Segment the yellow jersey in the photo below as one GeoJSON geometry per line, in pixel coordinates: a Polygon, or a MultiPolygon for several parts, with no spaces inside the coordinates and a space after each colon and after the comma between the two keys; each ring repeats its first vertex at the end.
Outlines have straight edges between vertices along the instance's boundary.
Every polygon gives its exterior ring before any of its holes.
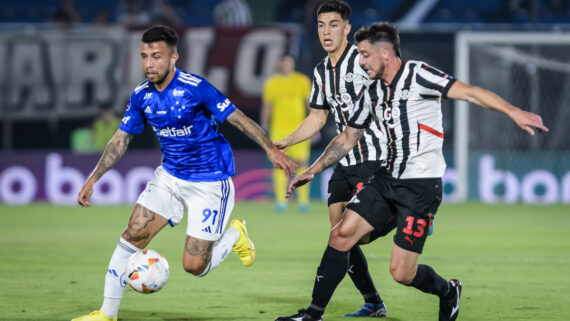
{"type": "Polygon", "coordinates": [[[286,76],[279,74],[274,75],[265,82],[263,93],[263,101],[271,104],[270,131],[270,136],[272,140],[279,140],[283,138],[293,131],[306,118],[306,103],[310,96],[311,90],[311,83],[309,78],[303,74],[298,72],[293,72],[286,76]]]}

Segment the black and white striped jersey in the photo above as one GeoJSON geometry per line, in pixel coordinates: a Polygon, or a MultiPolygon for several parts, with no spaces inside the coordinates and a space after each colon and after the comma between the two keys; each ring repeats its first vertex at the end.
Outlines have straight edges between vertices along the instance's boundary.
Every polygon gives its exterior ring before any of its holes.
{"type": "MultiPolygon", "coordinates": [[[[313,78],[310,104],[311,108],[324,109],[328,109],[332,114],[335,121],[337,133],[340,134],[346,127],[351,111],[354,107],[354,104],[361,95],[365,86],[370,80],[366,72],[358,65],[359,55],[354,45],[349,44],[335,66],[332,66],[328,56],[315,67],[313,78]]],[[[350,166],[359,164],[365,161],[375,161],[380,160],[386,156],[381,153],[381,147],[382,143],[377,140],[380,135],[379,122],[376,121],[371,124],[357,144],[339,163],[343,166],[350,166]]]]}
{"type": "Polygon", "coordinates": [[[402,65],[390,85],[385,85],[380,79],[370,83],[359,100],[349,121],[349,126],[357,128],[365,128],[376,120],[380,120],[382,132],[386,140],[386,151],[385,168],[391,176],[402,179],[411,178],[433,178],[442,177],[446,166],[442,151],[444,136],[442,122],[441,98],[447,98],[447,92],[455,81],[453,77],[420,61],[408,61],[402,65]]]}

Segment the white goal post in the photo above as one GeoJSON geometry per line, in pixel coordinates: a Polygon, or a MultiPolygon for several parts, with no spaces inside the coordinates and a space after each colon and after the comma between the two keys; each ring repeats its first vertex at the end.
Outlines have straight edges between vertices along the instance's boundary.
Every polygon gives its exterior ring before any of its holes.
{"type": "MultiPolygon", "coordinates": [[[[537,82],[553,80],[541,78],[546,72],[561,73],[570,75],[570,61],[563,53],[557,57],[543,53],[542,47],[556,51],[563,51],[558,47],[570,48],[570,33],[556,32],[457,32],[455,46],[455,77],[462,81],[488,89],[496,92],[491,84],[497,85],[519,77],[511,75],[496,79],[505,71],[498,71],[496,67],[501,64],[507,68],[518,68],[523,70],[537,68],[544,72],[534,75],[529,72],[529,77],[524,76],[518,88],[511,89],[516,85],[508,84],[510,93],[520,96],[523,92],[527,106],[519,106],[524,109],[542,114],[540,106],[549,96],[543,89],[545,85],[537,82]],[[473,83],[473,73],[481,73],[479,68],[487,68],[489,75],[489,87],[485,82],[473,83]],[[474,49],[484,53],[484,58],[475,58],[476,62],[472,61],[476,55],[474,49]]],[[[478,140],[470,137],[470,108],[476,108],[463,101],[455,101],[454,129],[454,165],[457,175],[457,180],[454,187],[454,201],[466,201],[471,194],[469,190],[470,168],[469,160],[470,144],[478,140]]],[[[529,143],[529,150],[534,149],[540,151],[542,147],[540,139],[529,143]]],[[[555,105],[568,98],[567,94],[563,94],[562,98],[558,98],[550,104],[555,105]]],[[[568,88],[570,81],[570,76],[565,77],[563,88],[568,88]]],[[[497,137],[497,139],[509,140],[509,137],[497,137]]],[[[557,106],[561,108],[568,108],[568,101],[566,106],[557,106]]],[[[482,123],[481,127],[493,125],[482,123]]],[[[505,136],[510,135],[505,128],[505,136]]],[[[507,141],[503,146],[509,146],[507,141]]]]}

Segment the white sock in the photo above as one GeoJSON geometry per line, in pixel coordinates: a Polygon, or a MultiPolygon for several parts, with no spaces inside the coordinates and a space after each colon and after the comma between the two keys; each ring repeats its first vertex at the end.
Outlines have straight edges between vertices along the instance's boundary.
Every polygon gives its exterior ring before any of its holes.
{"type": "Polygon", "coordinates": [[[129,257],[134,253],[141,250],[121,237],[113,254],[110,260],[107,274],[105,278],[104,295],[103,303],[101,309],[108,317],[112,319],[117,315],[121,299],[123,296],[124,290],[127,284],[126,276],[124,273],[129,257]]]}
{"type": "Polygon", "coordinates": [[[113,319],[117,315],[121,299],[122,298],[104,298],[102,306],[100,310],[104,312],[109,318],[113,319]]]}
{"type": "Polygon", "coordinates": [[[233,246],[239,238],[240,234],[235,228],[229,227],[222,235],[220,239],[215,242],[212,251],[211,261],[202,274],[199,275],[200,277],[205,276],[208,272],[212,270],[216,267],[223,262],[230,252],[233,246]]]}

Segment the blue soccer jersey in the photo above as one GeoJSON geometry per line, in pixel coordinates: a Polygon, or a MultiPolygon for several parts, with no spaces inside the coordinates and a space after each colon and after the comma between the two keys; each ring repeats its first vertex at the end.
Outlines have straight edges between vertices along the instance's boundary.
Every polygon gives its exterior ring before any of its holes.
{"type": "Polygon", "coordinates": [[[120,129],[130,134],[139,134],[144,127],[145,120],[151,125],[155,134],[158,138],[161,146],[163,157],[163,166],[166,171],[178,178],[191,181],[211,181],[224,179],[235,174],[234,161],[231,148],[227,140],[218,131],[218,122],[223,122],[236,108],[230,101],[204,78],[176,69],[174,77],[164,90],[159,91],[147,80],[139,85],[132,94],[121,124],[120,129]]]}

